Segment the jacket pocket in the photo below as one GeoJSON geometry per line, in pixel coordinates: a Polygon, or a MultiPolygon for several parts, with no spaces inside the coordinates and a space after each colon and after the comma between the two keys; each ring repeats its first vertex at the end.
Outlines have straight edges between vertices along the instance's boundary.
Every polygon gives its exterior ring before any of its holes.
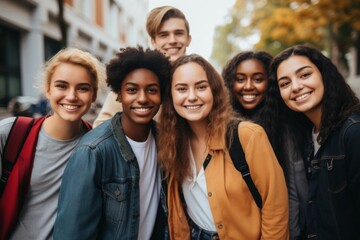
{"type": "Polygon", "coordinates": [[[116,180],[103,184],[104,200],[105,214],[107,219],[114,222],[118,222],[126,217],[127,205],[127,200],[130,194],[131,181],[124,179],[122,180],[116,180]]]}
{"type": "Polygon", "coordinates": [[[347,170],[346,165],[345,156],[338,156],[336,157],[331,157],[324,159],[325,167],[327,171],[328,183],[328,188],[331,193],[336,194],[341,192],[346,188],[347,184],[347,170]]]}

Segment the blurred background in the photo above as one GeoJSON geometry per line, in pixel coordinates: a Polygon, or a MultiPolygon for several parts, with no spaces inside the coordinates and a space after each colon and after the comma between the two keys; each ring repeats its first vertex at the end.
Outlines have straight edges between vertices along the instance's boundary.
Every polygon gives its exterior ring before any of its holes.
{"type": "MultiPolygon", "coordinates": [[[[48,59],[65,46],[75,46],[92,53],[106,64],[119,48],[138,45],[150,46],[145,27],[147,14],[154,6],[171,5],[177,7],[184,12],[189,22],[192,42],[187,53],[197,53],[208,59],[220,72],[227,60],[240,51],[255,49],[267,51],[275,55],[287,47],[297,44],[311,44],[324,52],[340,70],[360,98],[360,0],[334,1],[330,0],[134,0],[0,0],[0,119],[14,115],[41,115],[49,111],[46,102],[37,87],[41,79],[41,67],[48,59]]],[[[102,104],[107,88],[100,97],[86,117],[89,122],[93,120],[102,104]]]]}

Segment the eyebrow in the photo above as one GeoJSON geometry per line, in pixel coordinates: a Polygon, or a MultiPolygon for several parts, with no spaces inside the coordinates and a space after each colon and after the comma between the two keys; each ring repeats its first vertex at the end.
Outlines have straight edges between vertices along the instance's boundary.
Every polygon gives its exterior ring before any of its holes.
{"type": "MultiPolygon", "coordinates": [[[[261,74],[262,75],[266,75],[266,73],[262,72],[255,72],[250,75],[254,76],[252,75],[257,75],[261,74]]],[[[246,75],[246,74],[241,72],[237,72],[236,75],[246,75]]]]}
{"type": "MultiPolygon", "coordinates": [[[[313,67],[306,65],[308,66],[304,66],[300,68],[295,71],[296,74],[303,70],[304,69],[308,68],[312,68],[313,67]]],[[[288,77],[285,76],[278,78],[277,82],[278,81],[282,80],[288,77]]]]}
{"type": "MultiPolygon", "coordinates": [[[[125,86],[128,85],[134,86],[138,86],[140,85],[135,83],[129,82],[128,82],[124,84],[125,86]]],[[[147,85],[146,86],[146,87],[159,86],[161,85],[158,83],[152,83],[147,85]]]]}
{"type": "MultiPolygon", "coordinates": [[[[204,83],[204,82],[209,83],[209,81],[207,80],[202,80],[198,81],[194,84],[197,85],[204,83]]],[[[175,87],[178,86],[186,86],[189,84],[185,83],[178,83],[174,85],[175,87]]]]}

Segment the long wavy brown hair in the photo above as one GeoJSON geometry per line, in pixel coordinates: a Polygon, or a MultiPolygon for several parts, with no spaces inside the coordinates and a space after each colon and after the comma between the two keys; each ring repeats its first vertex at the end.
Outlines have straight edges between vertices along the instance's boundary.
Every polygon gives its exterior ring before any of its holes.
{"type": "MultiPolygon", "coordinates": [[[[190,63],[195,63],[201,66],[206,73],[212,94],[214,97],[213,106],[208,117],[208,133],[209,139],[213,138],[226,140],[229,130],[234,124],[238,118],[232,108],[229,97],[229,93],[222,78],[213,67],[213,66],[202,57],[192,53],[191,55],[183,56],[177,59],[173,64],[171,71],[171,82],[166,86],[162,107],[162,111],[160,116],[158,150],[158,155],[160,164],[166,171],[168,177],[172,173],[178,182],[182,183],[185,178],[190,175],[189,136],[191,130],[186,120],[181,117],[174,109],[171,91],[173,76],[176,69],[181,66],[190,63]]],[[[226,145],[223,146],[225,151],[226,145]]]]}

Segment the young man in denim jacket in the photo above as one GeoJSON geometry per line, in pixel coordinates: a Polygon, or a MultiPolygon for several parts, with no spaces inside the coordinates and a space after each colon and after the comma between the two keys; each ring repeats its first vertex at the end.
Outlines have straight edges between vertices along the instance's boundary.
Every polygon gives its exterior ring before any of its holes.
{"type": "Polygon", "coordinates": [[[155,230],[160,226],[155,226],[159,215],[164,213],[166,200],[161,185],[160,171],[157,165],[157,154],[155,140],[155,123],[152,119],[160,107],[162,94],[169,77],[170,61],[160,52],[140,47],[134,48],[128,47],[120,52],[107,66],[107,83],[117,95],[117,100],[121,102],[123,107],[123,112],[106,121],[102,125],[85,135],[72,155],[65,171],[60,193],[58,213],[54,229],[54,239],[143,239],[158,238],[160,233],[162,239],[166,238],[166,221],[163,221],[162,234],[155,230]]]}

